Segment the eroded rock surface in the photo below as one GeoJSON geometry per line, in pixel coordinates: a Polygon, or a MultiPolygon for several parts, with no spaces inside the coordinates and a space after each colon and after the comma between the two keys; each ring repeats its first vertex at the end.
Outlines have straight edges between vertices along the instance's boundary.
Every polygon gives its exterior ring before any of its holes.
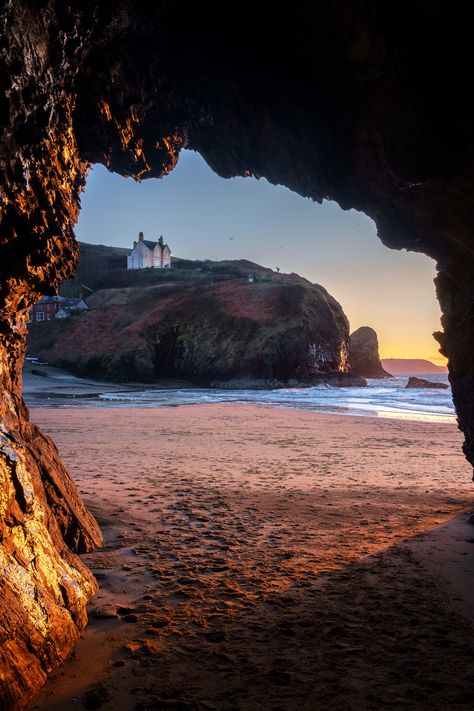
{"type": "MultiPolygon", "coordinates": [[[[18,389],[21,385],[19,372],[13,371],[15,388],[10,393],[5,386],[5,359],[0,364],[0,381],[2,394],[0,404],[0,708],[18,709],[45,680],[48,673],[68,656],[87,620],[85,606],[96,587],[95,579],[74,553],[89,551],[100,543],[101,537],[97,524],[82,504],[75,486],[61,463],[54,443],[28,422],[28,413],[21,400],[18,389]]],[[[15,368],[22,363],[18,358],[15,368]]]]}
{"type": "Polygon", "coordinates": [[[84,600],[94,588],[91,579],[65,546],[91,545],[99,537],[94,523],[80,507],[74,490],[51,448],[30,425],[21,397],[20,367],[23,354],[25,316],[31,303],[72,272],[77,257],[73,229],[78,214],[80,193],[90,164],[97,161],[120,173],[139,179],[169,173],[184,146],[198,150],[220,176],[262,175],[315,200],[334,199],[344,208],[360,209],[375,219],[380,237],[387,246],[425,252],[438,262],[436,287],[443,313],[442,351],[449,359],[450,377],[467,459],[474,463],[474,305],[473,292],[474,174],[472,156],[474,117],[472,90],[473,50],[471,24],[462,9],[447,14],[444,4],[417,2],[403,5],[372,0],[300,3],[268,9],[268,3],[161,2],[18,0],[1,3],[0,136],[0,417],[2,425],[2,553],[7,564],[1,584],[7,600],[7,614],[1,617],[3,706],[16,709],[70,649],[83,619],[84,600]],[[65,571],[78,585],[59,585],[65,571]],[[13,626],[21,632],[11,640],[13,626]]]}

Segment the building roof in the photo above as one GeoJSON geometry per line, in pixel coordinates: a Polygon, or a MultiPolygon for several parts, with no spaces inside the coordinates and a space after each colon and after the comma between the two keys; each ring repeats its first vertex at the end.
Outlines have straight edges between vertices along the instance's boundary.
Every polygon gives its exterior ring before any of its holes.
{"type": "Polygon", "coordinates": [[[142,240],[140,241],[147,246],[150,250],[154,250],[157,246],[161,246],[162,251],[167,247],[169,248],[167,244],[163,244],[158,241],[142,240]]]}
{"type": "Polygon", "coordinates": [[[64,309],[71,309],[75,308],[78,304],[83,303],[87,305],[85,301],[82,297],[78,298],[64,298],[61,303],[61,308],[64,309]]]}
{"type": "Polygon", "coordinates": [[[58,295],[51,296],[47,296],[43,295],[38,303],[43,304],[48,304],[46,303],[55,304],[64,301],[64,297],[62,297],[58,295]]]}

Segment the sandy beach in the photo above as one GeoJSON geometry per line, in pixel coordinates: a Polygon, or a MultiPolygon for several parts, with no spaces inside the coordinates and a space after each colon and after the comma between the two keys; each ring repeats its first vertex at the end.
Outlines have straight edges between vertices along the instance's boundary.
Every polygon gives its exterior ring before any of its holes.
{"type": "Polygon", "coordinates": [[[462,438],[455,425],[329,415],[256,406],[223,404],[147,409],[33,408],[30,418],[54,439],[85,501],[101,523],[105,539],[103,549],[83,558],[97,576],[101,589],[89,607],[90,623],[71,659],[53,675],[29,709],[66,711],[70,709],[256,711],[403,709],[453,709],[474,707],[474,527],[464,521],[474,506],[470,469],[461,452],[462,438]]]}

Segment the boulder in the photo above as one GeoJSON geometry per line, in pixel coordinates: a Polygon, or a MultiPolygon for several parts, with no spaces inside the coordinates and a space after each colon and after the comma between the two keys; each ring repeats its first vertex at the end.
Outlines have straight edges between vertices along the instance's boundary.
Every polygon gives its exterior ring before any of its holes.
{"type": "Polygon", "coordinates": [[[449,389],[449,384],[433,381],[431,381],[413,376],[409,378],[405,388],[421,388],[434,389],[432,388],[441,389],[449,389]]]}
{"type": "Polygon", "coordinates": [[[366,378],[353,372],[336,372],[334,373],[329,373],[313,380],[313,385],[318,384],[327,384],[333,387],[366,387],[368,384],[366,378]]]}

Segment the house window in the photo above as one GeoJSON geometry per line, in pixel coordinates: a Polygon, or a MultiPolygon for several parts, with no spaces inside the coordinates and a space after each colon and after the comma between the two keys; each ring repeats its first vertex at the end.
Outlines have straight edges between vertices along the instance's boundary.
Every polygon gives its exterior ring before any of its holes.
{"type": "Polygon", "coordinates": [[[37,310],[39,311],[43,311],[43,306],[42,304],[38,304],[37,306],[37,310]]]}
{"type": "Polygon", "coordinates": [[[36,321],[44,321],[44,313],[42,311],[38,311],[36,314],[36,321]]]}

